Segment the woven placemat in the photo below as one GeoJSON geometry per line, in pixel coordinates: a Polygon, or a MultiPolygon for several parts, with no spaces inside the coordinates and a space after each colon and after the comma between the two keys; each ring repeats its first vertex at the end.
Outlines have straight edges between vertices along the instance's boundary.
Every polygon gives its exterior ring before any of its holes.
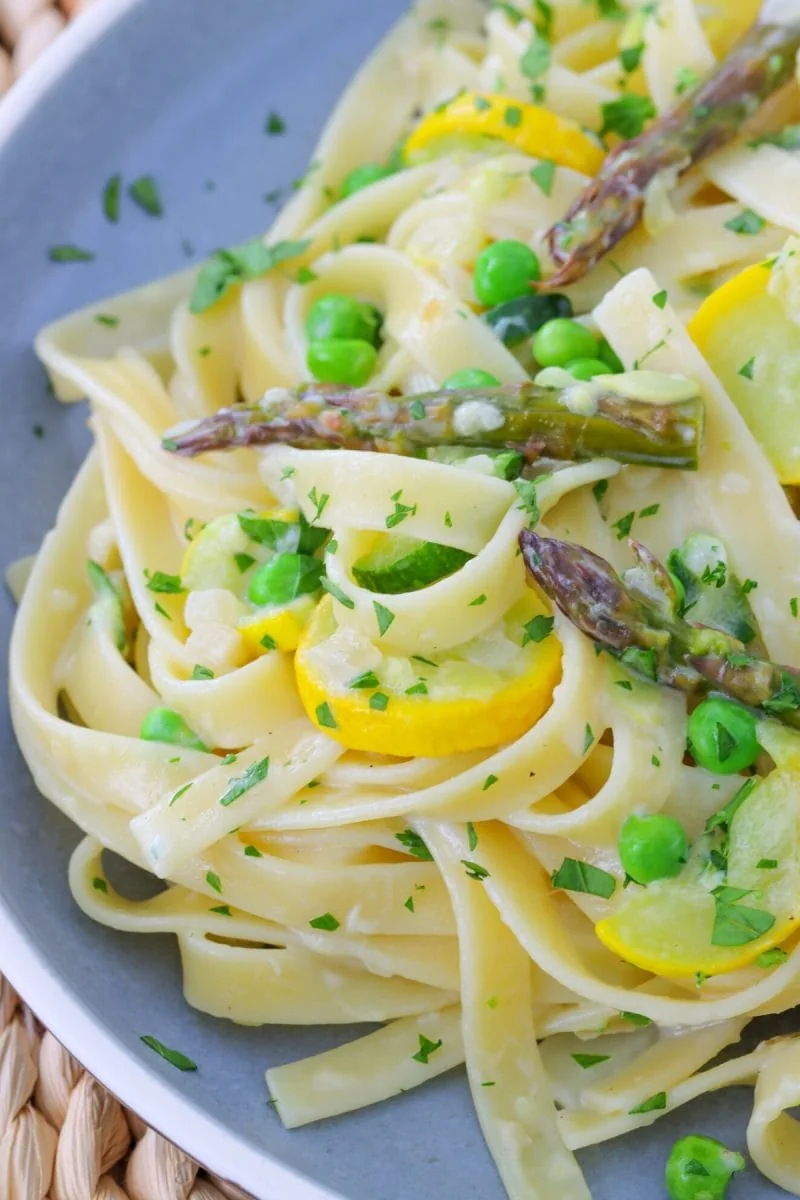
{"type": "MultiPolygon", "coordinates": [[[[0,1200],[250,1200],[243,1191],[207,1174],[189,1157],[150,1128],[91,1077],[39,1022],[0,974],[0,1200]]],[[[81,11],[104,0],[0,0],[0,98],[81,11]]]]}
{"type": "Polygon", "coordinates": [[[243,1191],[206,1173],[193,1160],[146,1125],[91,1077],[39,1022],[6,981],[0,975],[0,1194],[3,1200],[250,1200],[243,1191]]]}

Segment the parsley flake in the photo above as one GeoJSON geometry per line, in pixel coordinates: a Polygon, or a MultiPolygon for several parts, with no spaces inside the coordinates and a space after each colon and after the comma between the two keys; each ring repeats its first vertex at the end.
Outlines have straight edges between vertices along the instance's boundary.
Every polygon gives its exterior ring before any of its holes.
{"type": "Polygon", "coordinates": [[[652,295],[652,301],[656,307],[662,310],[664,309],[668,301],[668,292],[664,289],[652,295]]]}
{"type": "Polygon", "coordinates": [[[310,920],[309,925],[313,928],[326,931],[336,931],[340,926],[340,922],[329,912],[328,912],[310,920]]]}
{"type": "Polygon", "coordinates": [[[556,174],[557,165],[554,161],[546,160],[542,160],[537,166],[531,169],[530,174],[531,179],[536,183],[545,196],[551,196],[556,174]]]}
{"type": "Polygon", "coordinates": [[[433,861],[433,857],[427,845],[421,837],[414,830],[407,829],[395,834],[395,838],[401,843],[409,854],[414,857],[423,861],[433,861]]]}
{"type": "Polygon", "coordinates": [[[603,1055],[574,1053],[569,1056],[583,1069],[589,1069],[599,1064],[610,1060],[611,1055],[603,1055]]]}
{"type": "Polygon", "coordinates": [[[104,214],[107,220],[112,223],[118,223],[120,215],[120,206],[122,177],[120,173],[116,173],[108,179],[103,191],[102,204],[104,214]]]}
{"type": "Polygon", "coordinates": [[[369,709],[377,711],[385,711],[389,703],[389,696],[382,692],[375,692],[369,699],[369,709]]]}
{"type": "Polygon", "coordinates": [[[351,610],[355,608],[355,603],[337,584],[330,580],[326,575],[320,579],[321,587],[331,595],[346,608],[351,610]]]}
{"type": "Polygon", "coordinates": [[[485,792],[495,784],[497,783],[499,777],[493,774],[489,774],[484,781],[481,790],[485,792]]]}
{"type": "Polygon", "coordinates": [[[523,639],[521,644],[523,648],[531,642],[537,644],[542,642],[552,633],[554,626],[554,617],[547,617],[539,614],[523,625],[524,633],[523,639]]]}
{"type": "Polygon", "coordinates": [[[485,878],[489,877],[489,871],[480,864],[469,860],[462,859],[461,862],[465,867],[465,871],[468,877],[481,883],[485,878]]]}
{"type": "Polygon", "coordinates": [[[94,253],[72,244],[59,244],[51,247],[48,251],[48,256],[51,261],[60,263],[75,262],[87,262],[92,261],[95,257],[94,253]]]}
{"type": "Polygon", "coordinates": [[[157,186],[152,176],[142,176],[134,181],[128,188],[128,192],[132,200],[146,213],[151,216],[158,217],[163,216],[163,206],[157,186]]]}
{"type": "Polygon", "coordinates": [[[621,540],[630,534],[635,518],[635,511],[630,511],[617,521],[613,523],[611,527],[617,530],[617,540],[621,540]]]}
{"type": "Polygon", "coordinates": [[[244,774],[236,778],[229,780],[229,785],[219,802],[221,806],[228,807],[248,791],[268,777],[269,765],[269,757],[267,756],[253,763],[245,770],[244,774]]]}
{"type": "Polygon", "coordinates": [[[161,571],[150,572],[146,567],[144,572],[147,579],[146,587],[150,591],[163,594],[181,594],[185,590],[182,585],[180,576],[166,573],[161,571]]]}
{"type": "Polygon", "coordinates": [[[467,822],[466,825],[468,841],[468,847],[471,852],[475,850],[478,844],[478,835],[472,822],[467,822]]]}
{"type": "Polygon", "coordinates": [[[600,107],[603,122],[599,137],[604,138],[610,133],[615,133],[625,140],[637,137],[643,131],[645,122],[656,115],[656,109],[649,97],[645,97],[634,94],[629,94],[605,103],[600,107]]]}
{"type": "Polygon", "coordinates": [[[282,135],[286,130],[286,126],[282,117],[277,112],[273,111],[268,114],[265,125],[265,133],[273,136],[282,135]]]}
{"type": "Polygon", "coordinates": [[[754,356],[741,366],[737,372],[739,376],[749,380],[753,380],[755,367],[755,358],[754,356]]]}
{"type": "Polygon", "coordinates": [[[199,271],[190,302],[190,311],[196,315],[202,314],[216,304],[235,286],[247,281],[259,278],[283,263],[302,254],[310,244],[310,240],[278,242],[268,247],[259,237],[239,246],[215,251],[199,271]]]}
{"type": "Polygon", "coordinates": [[[482,605],[486,602],[487,598],[486,593],[482,593],[469,602],[469,606],[473,607],[482,605]]]}
{"type": "Polygon", "coordinates": [[[659,1092],[645,1100],[645,1101],[629,1110],[629,1115],[637,1115],[666,1109],[667,1105],[667,1097],[666,1092],[659,1092]]]}
{"type": "Polygon", "coordinates": [[[412,1059],[419,1062],[424,1065],[428,1065],[430,1056],[439,1050],[442,1046],[442,1040],[433,1041],[429,1039],[423,1034],[418,1034],[419,1042],[419,1048],[417,1052],[412,1055],[412,1059]]]}
{"type": "Polygon", "coordinates": [[[222,884],[219,875],[211,870],[208,870],[206,874],[206,881],[211,888],[219,894],[222,894],[222,884]]]}
{"type": "Polygon", "coordinates": [[[565,890],[585,893],[609,899],[616,889],[616,880],[613,875],[582,860],[566,857],[559,868],[553,872],[551,879],[553,887],[565,890]]]}
{"type": "Polygon", "coordinates": [[[752,236],[762,231],[766,223],[764,219],[751,208],[744,208],[742,212],[724,223],[725,228],[739,235],[752,236]]]}
{"type": "Polygon", "coordinates": [[[373,606],[375,613],[380,637],[383,637],[395,619],[395,614],[388,608],[376,601],[373,601],[373,606]]]}
{"type": "Polygon", "coordinates": [[[178,1050],[172,1049],[151,1035],[142,1035],[140,1040],[149,1048],[166,1060],[171,1065],[182,1071],[188,1072],[198,1070],[197,1064],[191,1059],[178,1050]]]}
{"type": "Polygon", "coordinates": [[[317,721],[320,726],[333,729],[337,729],[338,725],[327,700],[316,707],[315,712],[317,721]]]}
{"type": "Polygon", "coordinates": [[[520,58],[519,65],[521,73],[531,80],[536,80],[546,73],[550,66],[551,50],[548,40],[538,32],[535,32],[530,43],[520,58]]]}

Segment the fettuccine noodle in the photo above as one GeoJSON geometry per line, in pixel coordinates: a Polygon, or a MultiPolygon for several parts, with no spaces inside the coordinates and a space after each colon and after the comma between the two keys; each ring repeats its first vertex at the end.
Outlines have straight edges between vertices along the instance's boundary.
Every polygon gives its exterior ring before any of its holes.
{"type": "MultiPolygon", "coordinates": [[[[791,927],[718,966],[651,962],[647,944],[625,952],[601,930],[643,888],[623,886],[619,831],[631,813],[674,816],[693,845],[745,779],[688,763],[686,697],[627,672],[558,612],[528,587],[517,539],[532,519],[514,486],[479,452],[455,462],[347,449],[247,448],[180,458],[161,442],[176,426],[306,381],[309,313],[330,292],[369,302],[383,317],[371,388],[398,396],[438,389],[453,372],[476,368],[511,386],[530,376],[530,341],[509,348],[485,319],[473,291],[474,262],[488,244],[514,238],[552,268],[545,239],[602,161],[603,113],[621,97],[653,100],[653,114],[673,105],[677,82],[706,74],[756,15],[756,4],[662,0],[654,16],[576,0],[519,6],[421,0],[360,71],[325,129],[306,178],[265,241],[296,244],[292,257],[197,312],[194,270],[68,316],[41,332],[37,347],[62,401],[89,398],[95,443],[31,569],[14,575],[22,598],[12,646],[11,691],[15,732],[38,786],[86,835],[72,858],[69,883],[78,906],[97,922],[121,931],[177,935],[188,1002],[205,1013],[245,1024],[384,1023],[358,1041],[266,1073],[279,1118],[290,1128],[388,1099],[464,1062],[483,1133],[512,1200],[577,1200],[590,1194],[573,1151],[641,1128],[705,1092],[744,1083],[756,1085],[747,1144],[758,1169],[800,1196],[800,1160],[788,1110],[800,1103],[800,1042],[784,1036],[737,1056],[734,1048],[752,1016],[784,1012],[800,1000],[800,953],[791,927]],[[232,587],[186,584],[206,529],[237,529],[235,513],[298,522],[331,532],[323,553],[327,589],[298,612],[300,649],[274,632],[244,636],[253,611],[232,587]],[[342,181],[365,161],[383,162],[430,118],[446,123],[447,105],[477,93],[528,106],[532,99],[569,124],[587,166],[533,153],[510,133],[442,143],[341,199],[342,181]],[[462,553],[460,566],[423,587],[376,595],[357,567],[388,529],[393,508],[402,536],[462,553]],[[435,692],[435,669],[468,657],[492,678],[476,707],[435,692]],[[118,895],[105,875],[103,850],[115,851],[168,885],[149,901],[118,895]],[[323,684],[325,669],[397,673],[386,707],[323,684]],[[169,708],[195,736],[189,745],[139,735],[154,708],[169,708]],[[613,894],[552,881],[567,860],[612,881],[613,894]],[[509,633],[536,613],[549,633],[527,647],[509,633]],[[327,662],[308,630],[332,628],[337,650],[327,662]],[[528,52],[537,39],[547,58],[536,75],[528,52]]],[[[649,198],[643,224],[566,292],[574,310],[630,371],[637,365],[694,383],[706,413],[699,471],[624,465],[605,457],[563,466],[536,484],[538,532],[589,548],[623,571],[629,531],[662,559],[698,531],[720,540],[739,579],[757,582],[747,596],[770,660],[800,665],[800,528],[782,483],[760,438],[701,351],[693,320],[702,299],[800,234],[800,155],[795,148],[740,139],[649,198]]],[[[791,734],[768,720],[759,774],[783,773],[789,828],[800,819],[800,759],[791,734]]],[[[788,86],[755,119],[773,130],[800,112],[796,89],[788,86]]],[[[800,911],[800,843],[791,843],[794,888],[785,921],[800,911]]],[[[253,569],[253,544],[232,540],[242,573],[253,569]]]]}

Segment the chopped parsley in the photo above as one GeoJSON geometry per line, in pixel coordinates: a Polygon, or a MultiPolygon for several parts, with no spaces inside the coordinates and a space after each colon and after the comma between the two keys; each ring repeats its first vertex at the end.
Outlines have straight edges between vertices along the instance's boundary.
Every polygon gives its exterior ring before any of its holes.
{"type": "Polygon", "coordinates": [[[414,830],[407,829],[395,834],[395,838],[403,845],[407,852],[414,857],[423,861],[433,861],[433,857],[427,845],[421,837],[414,830]]]}
{"type": "Polygon", "coordinates": [[[419,1034],[419,1048],[417,1052],[412,1055],[412,1059],[421,1063],[428,1066],[430,1056],[439,1050],[442,1046],[442,1040],[433,1041],[429,1039],[423,1034],[419,1034]]]}
{"type": "Polygon", "coordinates": [[[395,614],[388,608],[376,601],[373,601],[373,606],[375,613],[380,637],[384,636],[387,631],[395,619],[395,614]]]}
{"type": "Polygon", "coordinates": [[[198,1069],[197,1064],[191,1059],[178,1050],[172,1049],[151,1035],[142,1035],[140,1040],[147,1046],[173,1066],[182,1071],[194,1071],[198,1069]]]}
{"type": "Polygon", "coordinates": [[[273,636],[266,632],[259,641],[259,645],[268,651],[275,651],[278,647],[277,642],[273,636]]]}
{"type": "Polygon", "coordinates": [[[627,680],[616,680],[615,685],[629,692],[633,690],[633,686],[631,682],[627,680]]]}
{"type": "Polygon", "coordinates": [[[660,509],[660,503],[655,503],[642,509],[638,514],[639,518],[647,518],[656,515],[660,509]]]}
{"type": "Polygon", "coordinates": [[[599,137],[604,138],[610,133],[615,133],[626,140],[636,137],[643,131],[645,122],[656,115],[656,109],[649,97],[645,97],[634,94],[629,94],[605,103],[600,107],[603,122],[599,137]]]}
{"type": "Polygon", "coordinates": [[[416,515],[417,509],[417,505],[407,505],[399,501],[403,491],[399,491],[390,496],[394,504],[394,512],[390,514],[386,517],[385,522],[387,529],[391,529],[395,527],[410,516],[416,515]]]}
{"type": "Polygon", "coordinates": [[[92,881],[92,887],[96,890],[108,895],[108,885],[106,880],[101,877],[95,877],[92,881]]]}
{"type": "Polygon", "coordinates": [[[713,890],[715,902],[715,916],[711,939],[712,946],[738,946],[747,944],[766,933],[775,923],[776,917],[767,911],[742,905],[738,902],[749,893],[741,889],[728,887],[724,885],[713,890]]]}
{"type": "Polygon", "coordinates": [[[242,775],[229,781],[229,785],[219,802],[221,806],[228,807],[248,791],[268,777],[269,765],[269,757],[267,756],[251,764],[242,775]]]}
{"type": "Polygon", "coordinates": [[[584,738],[583,753],[587,753],[596,740],[591,727],[587,722],[585,728],[584,738]]]}
{"type": "Polygon", "coordinates": [[[465,871],[468,877],[481,883],[485,878],[489,877],[489,872],[486,868],[479,864],[470,860],[461,859],[461,863],[465,866],[465,871]]]}
{"type": "Polygon", "coordinates": [[[155,180],[150,176],[142,176],[129,185],[128,191],[131,198],[144,212],[151,216],[158,217],[163,215],[163,204],[155,180]]]}
{"type": "Polygon", "coordinates": [[[661,764],[661,760],[659,759],[657,755],[653,754],[651,757],[651,765],[655,768],[660,768],[661,764]]]}
{"type": "Polygon", "coordinates": [[[555,162],[548,160],[542,160],[537,166],[531,169],[530,174],[531,179],[535,182],[542,192],[547,196],[551,195],[556,175],[557,165],[555,162]]]}
{"type": "Polygon", "coordinates": [[[778,866],[778,860],[773,858],[761,858],[756,865],[758,869],[776,869],[778,866]]]}
{"type": "Polygon", "coordinates": [[[315,712],[317,721],[320,726],[333,729],[337,729],[338,725],[327,700],[316,707],[315,712]]]}
{"type": "Polygon", "coordinates": [[[415,909],[413,896],[409,896],[404,902],[404,907],[406,907],[409,911],[413,913],[415,909]]]}
{"type": "Polygon", "coordinates": [[[225,904],[225,905],[214,906],[209,909],[210,912],[228,917],[233,915],[229,905],[225,904]]]}
{"type": "Polygon", "coordinates": [[[662,310],[664,309],[668,301],[668,293],[666,289],[663,289],[652,296],[652,301],[656,307],[662,310]]]}
{"type": "Polygon", "coordinates": [[[630,534],[635,518],[635,511],[630,511],[617,521],[613,523],[611,527],[617,531],[617,540],[621,540],[630,534]]]}
{"type": "Polygon", "coordinates": [[[523,626],[524,632],[522,643],[523,648],[528,644],[532,642],[537,644],[543,641],[552,633],[554,626],[554,617],[548,617],[541,615],[537,615],[523,626]]]}
{"type": "Polygon", "coordinates": [[[330,497],[327,493],[318,494],[315,486],[313,486],[308,493],[308,498],[315,509],[315,513],[311,523],[315,523],[321,516],[329,501],[330,497]]]}
{"type": "Polygon", "coordinates": [[[116,173],[108,179],[103,191],[102,204],[104,215],[109,222],[114,223],[119,222],[122,177],[120,173],[116,173]]]}
{"type": "Polygon", "coordinates": [[[278,242],[268,247],[261,239],[257,238],[238,246],[215,251],[203,266],[198,274],[190,302],[190,311],[194,314],[201,314],[215,305],[235,286],[246,281],[259,278],[286,261],[302,254],[310,244],[310,240],[278,242]]]}
{"type": "Polygon", "coordinates": [[[277,112],[273,111],[268,114],[265,125],[265,133],[272,136],[281,135],[286,131],[286,126],[282,117],[277,112]]]}
{"type": "Polygon", "coordinates": [[[487,598],[486,593],[482,593],[469,602],[469,606],[473,607],[482,605],[486,602],[487,598]]]}
{"type": "Polygon", "coordinates": [[[620,1018],[636,1026],[647,1026],[652,1023],[650,1018],[638,1013],[627,1011],[621,1011],[619,1014],[620,1018]]]}
{"type": "Polygon", "coordinates": [[[340,926],[340,922],[329,911],[323,914],[310,920],[309,925],[313,928],[326,931],[336,931],[340,926]]]}
{"type": "Polygon", "coordinates": [[[320,580],[322,588],[330,594],[346,608],[351,610],[355,608],[355,603],[351,597],[347,596],[345,592],[335,583],[326,576],[322,576],[320,580]]]}
{"type": "Polygon", "coordinates": [[[624,72],[630,73],[636,70],[640,64],[643,52],[645,47],[643,41],[638,44],[621,49],[619,54],[620,62],[624,72]]]}
{"type": "Polygon", "coordinates": [[[601,479],[593,485],[592,490],[595,499],[598,504],[601,502],[607,491],[609,486],[609,479],[601,479]]]}
{"type": "Polygon", "coordinates": [[[263,857],[263,853],[254,845],[250,844],[245,846],[244,851],[245,856],[257,858],[263,857]]]}
{"type": "Polygon", "coordinates": [[[188,791],[193,785],[193,781],[190,781],[178,789],[176,791],[172,796],[167,807],[172,807],[178,799],[188,791]]]}
{"type": "Polygon", "coordinates": [[[790,611],[792,616],[796,618],[798,615],[798,597],[791,597],[789,603],[790,611]]]}
{"type": "Polygon", "coordinates": [[[553,872],[551,879],[553,887],[565,890],[586,893],[606,899],[610,898],[616,888],[616,880],[613,875],[584,861],[566,857],[559,868],[553,872]]]}
{"type": "Polygon", "coordinates": [[[423,679],[419,679],[416,683],[405,690],[405,695],[427,695],[428,691],[427,682],[423,679]]]}
{"type": "Polygon", "coordinates": [[[206,881],[211,888],[219,894],[222,894],[222,884],[219,875],[211,870],[208,870],[206,874],[206,881]]]}
{"type": "Polygon", "coordinates": [[[385,711],[389,703],[389,696],[382,692],[375,692],[369,699],[369,709],[377,711],[385,711]]]}
{"type": "Polygon", "coordinates": [[[253,566],[256,560],[253,556],[244,552],[237,552],[234,556],[234,561],[240,572],[243,573],[253,566]]]}
{"type": "Polygon", "coordinates": [[[547,39],[538,31],[534,33],[530,43],[520,58],[519,65],[521,73],[530,80],[536,80],[546,73],[550,66],[551,48],[547,39]]]}
{"type": "Polygon", "coordinates": [[[490,773],[486,778],[482,786],[481,790],[485,792],[495,784],[498,782],[498,776],[490,773]]]}
{"type": "Polygon", "coordinates": [[[650,1097],[638,1105],[629,1110],[629,1115],[638,1115],[666,1109],[667,1105],[667,1093],[662,1091],[650,1097]]]}
{"type": "Polygon", "coordinates": [[[163,594],[181,594],[185,590],[182,585],[180,576],[166,573],[161,571],[150,572],[146,567],[144,572],[147,579],[146,587],[150,591],[163,594]]]}
{"type": "Polygon", "coordinates": [[[475,850],[478,844],[478,835],[472,822],[467,822],[466,825],[468,841],[468,847],[471,852],[475,850]]]}
{"type": "Polygon", "coordinates": [[[377,676],[374,671],[366,671],[354,678],[347,686],[351,689],[373,689],[379,687],[379,681],[377,676]]]}
{"type": "Polygon", "coordinates": [[[583,1069],[588,1069],[597,1065],[603,1062],[609,1061],[611,1056],[607,1055],[586,1054],[580,1053],[574,1053],[569,1056],[583,1069]]]}
{"type": "Polygon", "coordinates": [[[760,215],[750,208],[744,208],[742,212],[724,223],[725,228],[737,234],[749,236],[755,235],[762,231],[766,222],[760,215]]]}
{"type": "Polygon", "coordinates": [[[510,127],[518,127],[522,121],[522,109],[517,105],[507,105],[503,115],[504,123],[510,127]]]}
{"type": "Polygon", "coordinates": [[[93,260],[95,256],[93,252],[81,248],[73,244],[60,244],[49,247],[48,256],[50,261],[62,263],[73,262],[88,262],[93,260]]]}
{"type": "Polygon", "coordinates": [[[739,369],[737,373],[740,376],[749,380],[753,380],[754,376],[755,362],[755,357],[753,356],[745,363],[739,369]]]}

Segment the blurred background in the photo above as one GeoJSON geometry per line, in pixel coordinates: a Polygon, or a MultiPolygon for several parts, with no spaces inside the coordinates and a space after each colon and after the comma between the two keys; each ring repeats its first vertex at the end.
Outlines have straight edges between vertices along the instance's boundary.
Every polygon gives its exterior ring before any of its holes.
{"type": "Polygon", "coordinates": [[[0,97],[4,94],[35,60],[59,35],[70,20],[99,0],[0,0],[0,97]]]}

